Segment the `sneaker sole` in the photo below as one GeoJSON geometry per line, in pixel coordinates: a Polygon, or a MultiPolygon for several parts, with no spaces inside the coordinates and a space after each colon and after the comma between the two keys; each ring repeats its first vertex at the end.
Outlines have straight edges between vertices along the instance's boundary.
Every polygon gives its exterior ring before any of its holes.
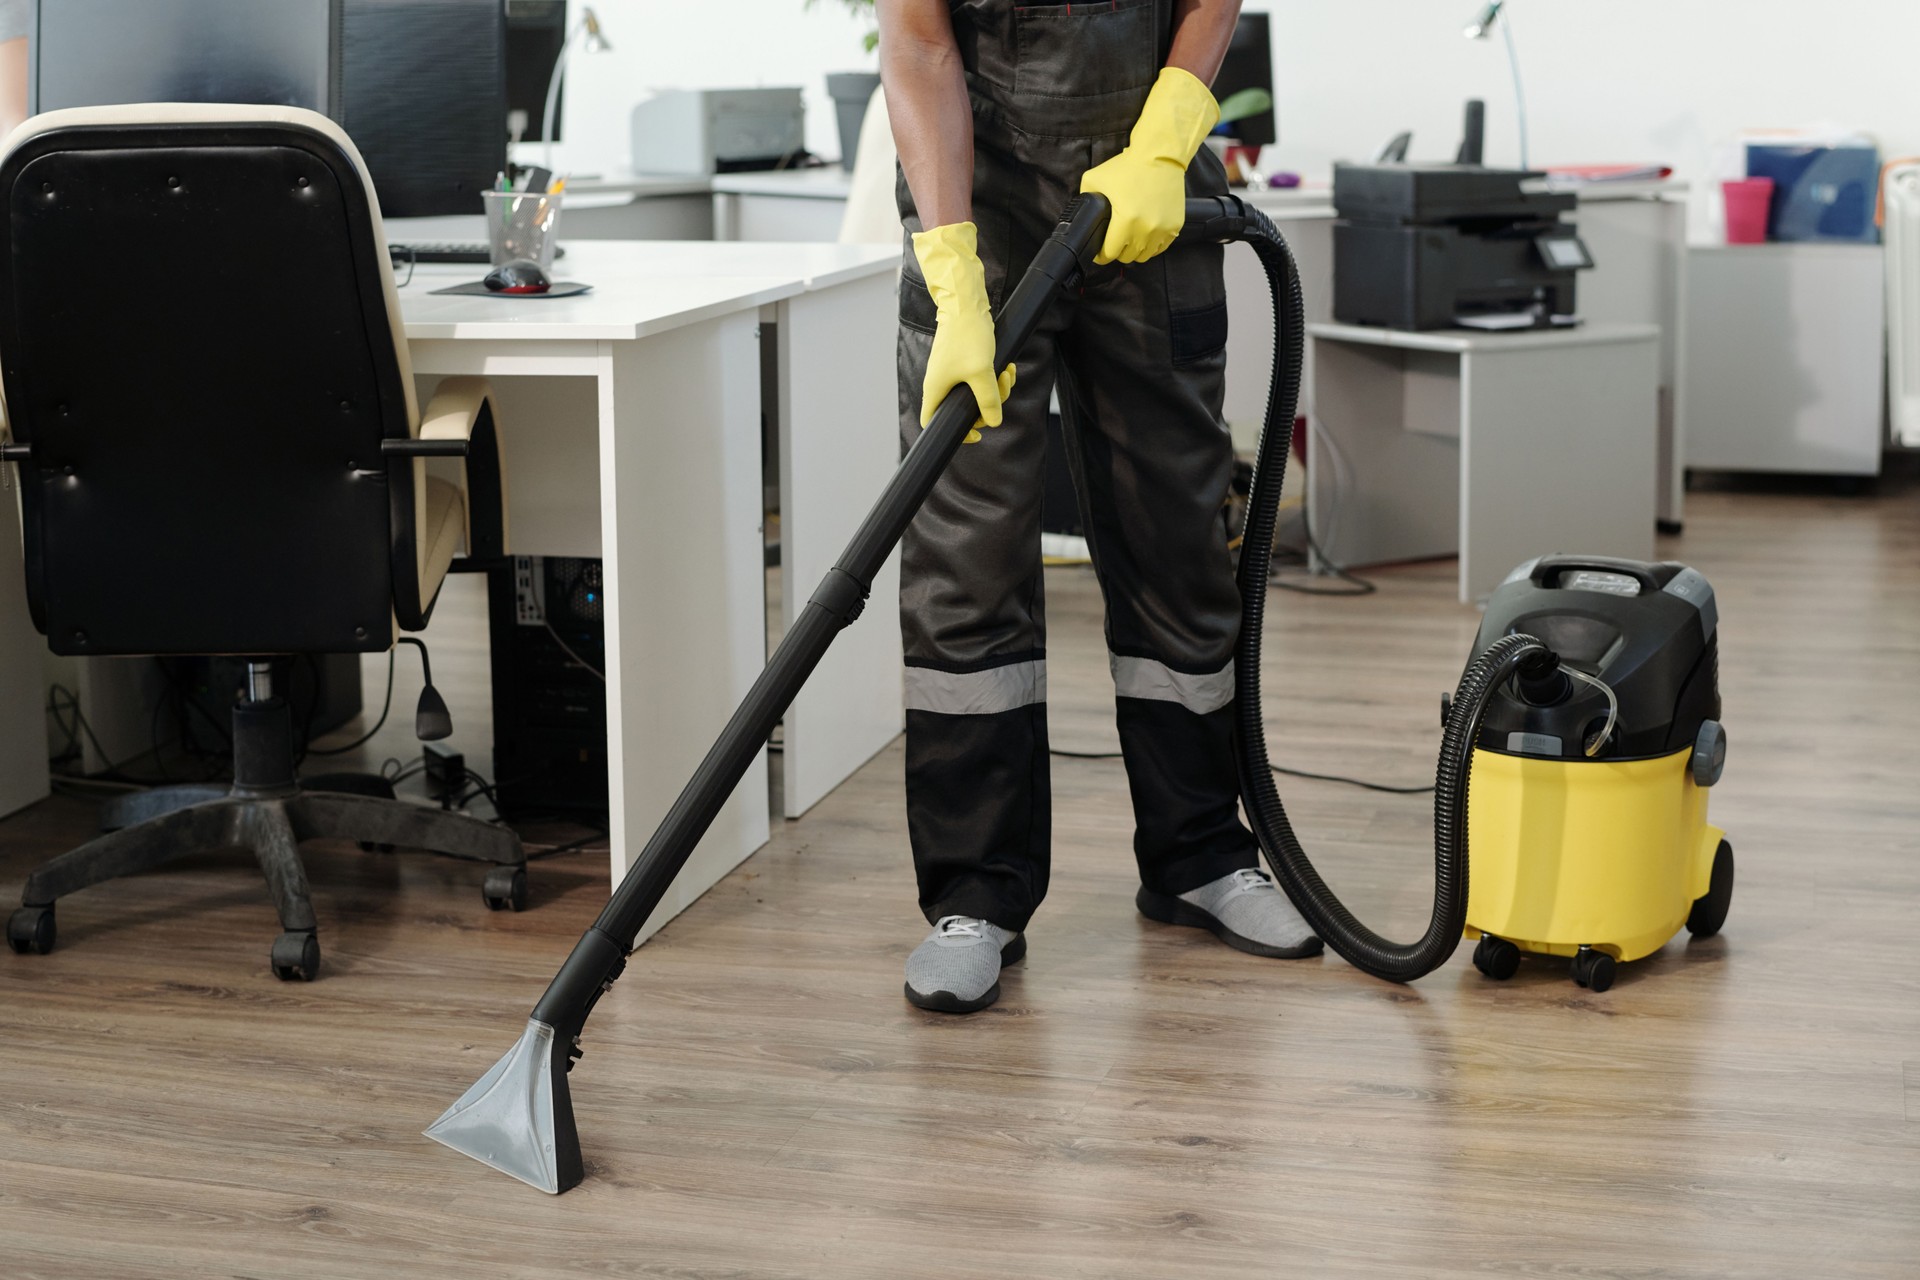
{"type": "Polygon", "coordinates": [[[1325,944],[1316,937],[1292,947],[1281,947],[1259,942],[1234,932],[1215,917],[1194,905],[1174,896],[1161,894],[1142,886],[1136,894],[1136,905],[1141,914],[1159,923],[1205,929],[1228,946],[1245,953],[1268,958],[1290,959],[1310,957],[1322,953],[1325,944]]]}
{"type": "MultiPolygon", "coordinates": [[[[997,980],[988,991],[973,1000],[965,1000],[947,991],[924,993],[917,992],[910,984],[902,984],[906,999],[914,1006],[925,1010],[951,1014],[967,1014],[987,1008],[997,1001],[1001,986],[997,980]]],[[[1002,969],[1018,962],[1027,954],[1024,933],[1015,937],[1001,952],[1002,969]]]]}

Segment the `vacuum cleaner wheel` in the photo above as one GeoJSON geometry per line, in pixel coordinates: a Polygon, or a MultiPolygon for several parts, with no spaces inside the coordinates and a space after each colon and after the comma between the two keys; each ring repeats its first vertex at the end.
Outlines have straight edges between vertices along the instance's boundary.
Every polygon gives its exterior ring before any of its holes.
{"type": "Polygon", "coordinates": [[[1576,984],[1597,993],[1606,991],[1613,983],[1617,969],[1617,963],[1611,954],[1582,946],[1572,960],[1571,973],[1576,984]]]}
{"type": "Polygon", "coordinates": [[[1510,941],[1489,934],[1483,935],[1472,956],[1474,965],[1486,977],[1501,981],[1511,978],[1517,971],[1521,961],[1521,950],[1510,941]]]}
{"type": "Polygon", "coordinates": [[[1694,902],[1686,922],[1689,932],[1695,937],[1709,937],[1719,932],[1723,926],[1729,911],[1734,880],[1734,858],[1730,844],[1723,839],[1717,847],[1710,874],[1710,885],[1707,893],[1694,902]]]}

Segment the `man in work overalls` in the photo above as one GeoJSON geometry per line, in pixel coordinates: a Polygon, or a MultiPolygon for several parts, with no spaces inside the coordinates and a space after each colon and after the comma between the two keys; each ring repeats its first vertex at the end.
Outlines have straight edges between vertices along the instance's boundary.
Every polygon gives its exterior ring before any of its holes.
{"type": "Polygon", "coordinates": [[[1221,512],[1232,469],[1231,441],[1221,418],[1227,313],[1220,245],[1174,244],[1188,196],[1225,193],[1223,165],[1201,143],[1219,117],[1209,86],[1232,36],[1240,0],[1120,0],[1038,5],[1005,0],[879,0],[882,72],[901,160],[900,209],[915,252],[902,280],[898,347],[902,438],[910,444],[953,385],[972,386],[988,431],[971,435],[903,542],[902,615],[906,657],[908,822],[922,909],[935,930],[907,959],[906,997],[920,1007],[963,1014],[997,998],[1001,967],[1025,954],[1024,930],[1048,887],[1050,812],[1040,521],[1049,395],[1057,386],[1084,525],[1105,602],[1118,725],[1135,813],[1140,911],[1159,922],[1205,927],[1229,945],[1260,956],[1308,956],[1321,945],[1257,863],[1256,843],[1239,818],[1231,730],[1239,604],[1221,512]],[[1008,370],[994,371],[992,317],[1073,194],[1104,193],[1115,209],[1104,244],[1077,298],[1062,301],[1008,370]]]}

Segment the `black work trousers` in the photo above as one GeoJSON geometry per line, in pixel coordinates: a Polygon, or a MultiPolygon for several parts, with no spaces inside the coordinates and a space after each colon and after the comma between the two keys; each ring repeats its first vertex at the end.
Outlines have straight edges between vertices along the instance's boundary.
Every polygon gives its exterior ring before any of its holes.
{"type": "MultiPolygon", "coordinates": [[[[1181,244],[1145,264],[1096,267],[1017,356],[1018,377],[1001,426],[961,451],[903,540],[901,608],[906,660],[908,821],[922,909],[930,921],[956,913],[1023,930],[1048,888],[1051,825],[1040,521],[1049,398],[1057,388],[1082,519],[1103,594],[1118,725],[1135,817],[1134,851],[1143,884],[1175,895],[1257,862],[1255,842],[1240,820],[1231,726],[1239,604],[1222,515],[1234,455],[1221,415],[1227,327],[1221,247],[1181,244]]],[[[1089,168],[1122,150],[1164,56],[1171,1],[1017,7],[1003,0],[972,0],[954,6],[974,112],[974,218],[991,301],[997,310],[1089,168]]],[[[898,355],[902,447],[918,437],[922,382],[935,325],[932,304],[910,256],[902,281],[898,355]]],[[[1187,172],[1189,195],[1225,192],[1224,170],[1204,148],[1187,172]]],[[[903,178],[898,192],[907,231],[922,229],[903,178]]]]}

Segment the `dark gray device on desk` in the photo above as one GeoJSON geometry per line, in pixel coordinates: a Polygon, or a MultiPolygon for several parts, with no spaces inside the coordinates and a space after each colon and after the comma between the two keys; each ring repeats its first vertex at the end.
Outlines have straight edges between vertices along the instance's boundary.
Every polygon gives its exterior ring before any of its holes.
{"type": "Polygon", "coordinates": [[[1522,184],[1545,175],[1532,171],[1491,169],[1473,165],[1340,164],[1334,170],[1335,240],[1334,317],[1344,323],[1413,330],[1459,327],[1540,327],[1569,323],[1576,314],[1576,271],[1594,265],[1573,224],[1562,217],[1578,206],[1574,193],[1527,190],[1522,184]]]}
{"type": "Polygon", "coordinates": [[[362,152],[386,217],[478,213],[483,192],[506,166],[506,23],[501,0],[184,0],[37,0],[30,49],[33,110],[150,102],[244,103],[303,107],[325,113],[346,129],[362,152]]]}

